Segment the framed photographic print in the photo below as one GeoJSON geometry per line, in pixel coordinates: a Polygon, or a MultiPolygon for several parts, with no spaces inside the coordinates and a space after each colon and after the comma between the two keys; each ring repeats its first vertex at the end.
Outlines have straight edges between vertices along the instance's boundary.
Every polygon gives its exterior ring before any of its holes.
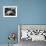
{"type": "Polygon", "coordinates": [[[42,25],[36,24],[19,24],[18,27],[18,39],[19,37],[18,41],[20,42],[21,40],[25,40],[28,41],[26,40],[37,41],[46,41],[46,25],[42,24],[44,25],[40,24],[42,25]]]}
{"type": "Polygon", "coordinates": [[[17,17],[17,6],[3,6],[3,17],[17,17]]]}

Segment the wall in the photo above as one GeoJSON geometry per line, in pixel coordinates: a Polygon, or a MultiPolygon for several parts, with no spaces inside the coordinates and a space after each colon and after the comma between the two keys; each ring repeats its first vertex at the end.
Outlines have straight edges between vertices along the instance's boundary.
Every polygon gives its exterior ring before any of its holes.
{"type": "MultiPolygon", "coordinates": [[[[11,5],[15,6],[13,5],[18,6],[18,0],[0,0],[0,44],[7,44],[9,42],[8,37],[9,33],[12,32],[16,32],[16,36],[18,34],[17,31],[18,33],[17,28],[17,24],[19,20],[17,19],[19,18],[7,18],[3,17],[3,6],[13,6],[11,5]]],[[[19,43],[18,42],[17,38],[18,39],[17,37],[15,43],[19,43]]]]}
{"type": "MultiPolygon", "coordinates": [[[[12,32],[10,31],[15,32],[16,32],[17,35],[18,30],[17,29],[17,25],[20,24],[46,24],[46,0],[0,0],[0,44],[7,44],[8,42],[7,35],[8,37],[9,32],[12,32]],[[18,17],[16,18],[4,18],[3,15],[3,6],[7,6],[5,5],[17,5],[18,7],[18,15],[17,13],[18,17]]],[[[16,39],[16,44],[18,42],[16,39]]]]}

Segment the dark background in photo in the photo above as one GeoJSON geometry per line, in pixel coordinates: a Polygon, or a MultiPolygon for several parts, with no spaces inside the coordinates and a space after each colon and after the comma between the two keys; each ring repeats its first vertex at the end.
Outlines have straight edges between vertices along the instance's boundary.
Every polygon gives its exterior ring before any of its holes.
{"type": "Polygon", "coordinates": [[[12,8],[5,8],[5,16],[15,16],[16,12],[14,7],[14,9],[12,8]]]}

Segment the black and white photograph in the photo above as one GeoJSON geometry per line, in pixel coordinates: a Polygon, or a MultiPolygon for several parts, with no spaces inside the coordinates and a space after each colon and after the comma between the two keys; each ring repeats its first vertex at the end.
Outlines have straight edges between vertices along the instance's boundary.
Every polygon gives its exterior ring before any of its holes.
{"type": "Polygon", "coordinates": [[[17,6],[3,6],[3,17],[17,17],[17,6]]]}
{"type": "Polygon", "coordinates": [[[46,40],[46,25],[37,25],[31,24],[33,25],[29,24],[19,24],[18,27],[18,41],[20,44],[18,45],[23,46],[31,46],[33,43],[33,45],[36,44],[37,46],[37,44],[41,45],[41,42],[45,42],[46,40]]]}

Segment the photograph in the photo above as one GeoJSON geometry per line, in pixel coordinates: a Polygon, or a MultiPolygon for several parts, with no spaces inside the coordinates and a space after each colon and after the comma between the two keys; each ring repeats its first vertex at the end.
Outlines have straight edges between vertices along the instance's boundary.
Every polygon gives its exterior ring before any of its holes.
{"type": "Polygon", "coordinates": [[[17,6],[3,6],[3,17],[17,17],[17,6]]]}
{"type": "Polygon", "coordinates": [[[34,24],[36,25],[32,24],[19,24],[18,27],[18,41],[20,46],[27,46],[25,45],[31,46],[33,42],[34,45],[34,42],[37,43],[35,42],[39,43],[40,41],[40,44],[43,40],[45,43],[46,39],[46,25],[38,25],[34,24]]]}

